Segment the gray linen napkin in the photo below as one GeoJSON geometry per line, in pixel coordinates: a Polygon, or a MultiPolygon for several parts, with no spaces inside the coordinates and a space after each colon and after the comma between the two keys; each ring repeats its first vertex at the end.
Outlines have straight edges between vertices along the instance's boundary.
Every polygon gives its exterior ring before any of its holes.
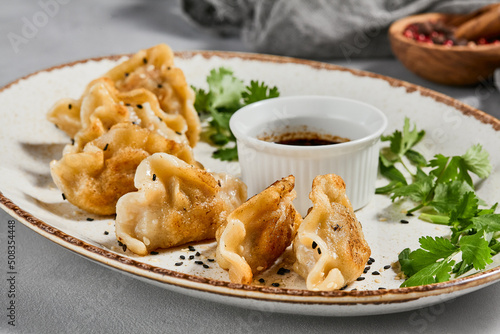
{"type": "Polygon", "coordinates": [[[442,12],[465,13],[496,1],[440,0],[353,0],[347,1],[333,0],[180,0],[186,18],[223,36],[240,36],[247,46],[257,52],[308,58],[333,58],[382,57],[391,55],[387,32],[389,25],[397,19],[410,15],[425,12],[442,12]]]}

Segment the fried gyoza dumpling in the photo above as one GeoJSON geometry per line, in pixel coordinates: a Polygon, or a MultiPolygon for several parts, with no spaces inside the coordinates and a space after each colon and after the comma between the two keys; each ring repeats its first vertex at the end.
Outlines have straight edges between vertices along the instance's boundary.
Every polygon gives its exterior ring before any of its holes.
{"type": "Polygon", "coordinates": [[[229,270],[230,281],[237,283],[249,284],[253,281],[253,276],[268,269],[285,250],[290,245],[301,222],[302,218],[291,203],[296,196],[294,188],[295,178],[291,175],[276,182],[260,193],[251,198],[231,213],[224,224],[218,229],[216,237],[218,242],[216,255],[219,265],[224,269],[229,270]]]}
{"type": "Polygon", "coordinates": [[[158,152],[164,152],[175,155],[191,164],[196,164],[192,156],[191,148],[187,145],[182,145],[159,134],[130,123],[119,123],[111,128],[108,132],[87,144],[82,152],[65,154],[60,161],[52,161],[50,165],[52,177],[59,189],[64,193],[67,200],[78,207],[92,213],[105,215],[114,214],[117,200],[124,194],[135,190],[133,181],[136,169],[140,162],[147,157],[158,152]]]}
{"type": "Polygon", "coordinates": [[[94,113],[95,109],[101,107],[106,110],[104,121],[109,127],[114,124],[126,120],[125,113],[125,107],[119,104],[119,100],[116,89],[113,81],[108,78],[100,78],[90,82],[81,97],[77,99],[64,98],[56,102],[47,115],[47,119],[53,123],[72,138],[84,127],[89,126],[90,120],[90,116],[94,113]],[[87,100],[82,111],[82,105],[85,99],[87,100]]]}
{"type": "Polygon", "coordinates": [[[81,129],[80,110],[81,106],[81,99],[63,98],[56,102],[54,106],[49,111],[46,118],[73,139],[74,135],[81,129]]]}
{"type": "Polygon", "coordinates": [[[145,88],[155,94],[158,98],[162,110],[169,114],[180,115],[185,119],[188,127],[186,134],[191,146],[194,147],[198,141],[201,130],[200,120],[194,107],[195,95],[193,91],[187,83],[182,70],[174,66],[174,56],[172,51],[166,44],[160,44],[154,47],[140,51],[124,62],[109,71],[105,76],[111,78],[114,82],[119,91],[128,91],[140,88],[145,88]]]}
{"type": "Polygon", "coordinates": [[[312,190],[309,196],[313,203],[313,207],[305,218],[298,230],[294,243],[294,251],[297,258],[293,268],[296,272],[306,279],[307,288],[311,290],[322,290],[327,291],[339,289],[355,280],[362,272],[371,252],[362,232],[362,228],[353,211],[350,202],[345,193],[345,183],[338,175],[330,174],[316,177],[313,182],[312,190]]]}
{"type": "Polygon", "coordinates": [[[89,86],[86,95],[82,97],[82,102],[80,108],[81,129],[75,134],[73,144],[66,147],[64,153],[75,153],[80,152],[87,143],[99,137],[105,133],[114,125],[121,122],[131,122],[152,131],[156,131],[163,135],[168,139],[174,140],[182,144],[190,145],[189,144],[184,134],[187,128],[185,122],[181,116],[180,120],[171,119],[169,114],[164,113],[159,107],[159,104],[155,95],[144,89],[139,89],[124,93],[120,93],[116,90],[112,81],[106,78],[100,78],[92,82],[89,86]]]}
{"type": "Polygon", "coordinates": [[[214,238],[217,229],[228,215],[232,211],[246,199],[246,185],[232,176],[219,174],[215,176],[204,170],[196,168],[171,155],[158,153],[147,158],[138,166],[135,178],[135,185],[139,191],[129,193],[120,198],[117,204],[116,231],[117,239],[127,246],[129,250],[139,255],[146,255],[150,252],[159,248],[168,248],[182,244],[214,238]]]}

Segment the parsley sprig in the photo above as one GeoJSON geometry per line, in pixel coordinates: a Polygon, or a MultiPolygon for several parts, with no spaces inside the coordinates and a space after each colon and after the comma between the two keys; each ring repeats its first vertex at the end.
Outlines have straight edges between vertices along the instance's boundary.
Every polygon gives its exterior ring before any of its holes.
{"type": "Polygon", "coordinates": [[[378,194],[390,194],[393,201],[400,198],[407,198],[415,202],[416,206],[407,211],[410,213],[424,209],[418,218],[432,223],[450,226],[451,234],[449,238],[427,236],[419,238],[420,248],[413,251],[406,247],[399,255],[400,268],[408,278],[401,286],[414,286],[446,281],[453,275],[457,277],[473,269],[482,270],[492,261],[492,256],[500,252],[500,243],[496,240],[500,235],[500,214],[495,213],[497,204],[483,210],[478,206],[486,204],[475,195],[471,173],[482,179],[488,177],[492,168],[489,159],[489,154],[479,145],[471,146],[464,155],[447,157],[441,154],[435,155],[433,159],[427,162],[424,156],[413,149],[425,136],[425,132],[417,130],[415,125],[412,130],[407,117],[402,131],[396,131],[391,135],[382,137],[382,141],[387,141],[391,144],[380,151],[379,169],[381,174],[390,180],[389,184],[376,190],[378,194]],[[409,174],[409,180],[403,173],[409,174]]]}
{"type": "Polygon", "coordinates": [[[232,115],[240,108],[251,103],[270,98],[279,97],[279,92],[277,87],[269,87],[263,83],[251,80],[250,85],[244,85],[243,81],[234,76],[233,72],[229,68],[219,67],[221,68],[211,70],[206,80],[208,84],[208,92],[200,88],[193,87],[196,93],[195,108],[202,117],[207,117],[209,126],[205,133],[211,143],[219,148],[213,154],[213,158],[219,159],[225,161],[237,160],[238,156],[236,144],[236,140],[229,127],[229,121],[232,115]]]}

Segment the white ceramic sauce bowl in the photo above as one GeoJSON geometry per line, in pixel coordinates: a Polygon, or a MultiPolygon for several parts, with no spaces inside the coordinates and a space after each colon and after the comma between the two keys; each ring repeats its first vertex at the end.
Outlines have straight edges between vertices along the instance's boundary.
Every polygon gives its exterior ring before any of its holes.
{"type": "Polygon", "coordinates": [[[230,127],[237,140],[239,160],[241,167],[243,181],[247,184],[249,197],[255,195],[277,180],[291,174],[295,176],[297,197],[294,203],[298,211],[304,216],[311,205],[309,194],[314,176],[332,173],[341,176],[346,184],[347,194],[355,210],[359,209],[368,203],[374,195],[379,153],[379,140],[387,125],[387,118],[380,110],[371,105],[358,101],[339,97],[319,96],[292,96],[275,98],[253,103],[238,110],[230,119],[230,127]],[[279,144],[259,139],[264,137],[277,136],[283,133],[303,132],[305,128],[310,132],[347,138],[349,142],[317,146],[300,146],[279,144]]]}

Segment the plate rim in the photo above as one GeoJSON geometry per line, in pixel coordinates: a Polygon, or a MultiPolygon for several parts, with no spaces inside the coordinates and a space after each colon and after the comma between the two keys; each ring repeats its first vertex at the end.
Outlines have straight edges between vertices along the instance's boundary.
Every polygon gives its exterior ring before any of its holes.
{"type": "MultiPolygon", "coordinates": [[[[412,287],[378,290],[364,290],[348,291],[344,290],[326,291],[317,291],[239,284],[179,272],[145,263],[93,245],[66,233],[37,218],[19,207],[0,190],[0,206],[9,214],[34,231],[55,243],[89,259],[136,276],[143,279],[150,279],[156,282],[181,288],[230,297],[297,304],[344,305],[362,304],[371,305],[403,303],[426,297],[452,293],[486,285],[500,279],[500,266],[465,277],[444,282],[412,287]]],[[[190,59],[198,55],[208,59],[215,57],[226,59],[239,58],[243,60],[278,63],[290,63],[303,65],[316,69],[349,72],[357,76],[374,78],[386,81],[393,87],[404,87],[408,93],[418,91],[423,96],[429,97],[456,109],[465,115],[474,117],[482,123],[491,125],[495,131],[500,131],[500,120],[488,114],[451,97],[427,88],[401,80],[370,72],[317,61],[288,57],[264,54],[226,51],[195,51],[175,51],[175,58],[190,59]]],[[[82,59],[39,70],[22,77],[0,88],[0,94],[22,81],[43,72],[51,72],[55,70],[93,61],[117,60],[132,54],[122,54],[82,59]]]]}

